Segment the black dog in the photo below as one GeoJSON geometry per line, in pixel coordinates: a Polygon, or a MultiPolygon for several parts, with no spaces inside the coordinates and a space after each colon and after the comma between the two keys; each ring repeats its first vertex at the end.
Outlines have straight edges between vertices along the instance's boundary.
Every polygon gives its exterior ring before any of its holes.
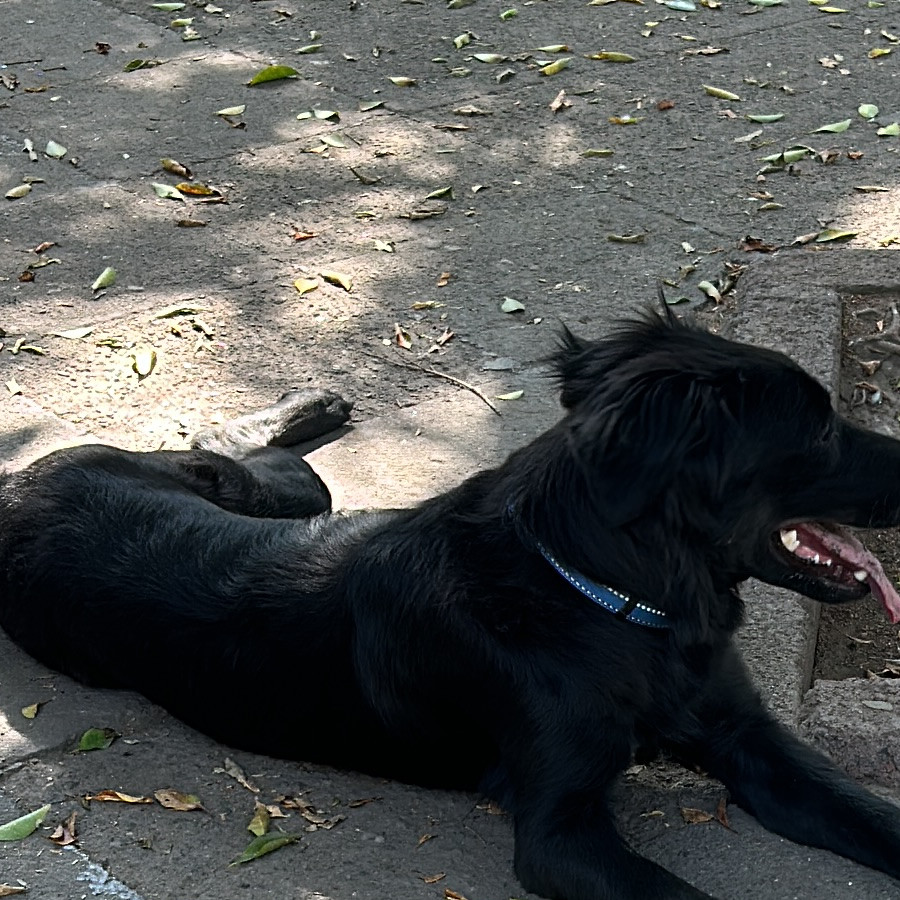
{"type": "Polygon", "coordinates": [[[428,785],[483,786],[514,815],[516,873],[527,890],[562,900],[697,898],[707,895],[631,851],[616,832],[608,806],[609,787],[640,745],[658,745],[722,780],[736,801],[774,831],[900,877],[900,810],[855,785],[823,756],[799,742],[763,708],[731,643],[743,611],[735,586],[752,576],[832,604],[875,594],[895,622],[900,616],[900,598],[873,557],[838,524],[886,526],[900,524],[900,443],[856,428],[834,413],[824,388],[778,353],[735,344],[664,317],[652,316],[594,344],[567,335],[555,361],[566,413],[562,421],[500,466],[408,511],[330,515],[327,489],[291,451],[273,447],[249,452],[239,438],[224,441],[243,462],[204,450],[135,454],[96,445],[58,452],[5,479],[0,494],[0,621],[13,639],[42,662],[94,684],[136,689],[202,731],[242,748],[368,770],[428,785]],[[296,688],[297,660],[322,675],[296,688]]]}

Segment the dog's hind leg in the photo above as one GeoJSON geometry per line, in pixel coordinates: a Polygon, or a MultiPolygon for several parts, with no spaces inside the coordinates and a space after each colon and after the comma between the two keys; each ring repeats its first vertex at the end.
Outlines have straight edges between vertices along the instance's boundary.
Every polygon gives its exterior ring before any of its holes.
{"type": "Polygon", "coordinates": [[[261,410],[233,419],[223,425],[206,429],[196,434],[190,443],[193,448],[213,451],[236,460],[241,460],[260,448],[268,446],[288,447],[314,439],[339,427],[347,422],[353,405],[336,394],[323,390],[307,389],[288,391],[274,404],[261,410]]]}
{"type": "Polygon", "coordinates": [[[252,516],[299,518],[330,511],[331,499],[328,489],[311,467],[294,451],[286,448],[316,438],[346,424],[353,405],[330,391],[307,389],[287,392],[273,405],[200,432],[192,438],[193,452],[179,456],[174,463],[190,481],[191,489],[226,509],[252,516]],[[251,476],[251,481],[235,469],[234,463],[251,476]],[[229,465],[221,457],[234,462],[229,465]]]}

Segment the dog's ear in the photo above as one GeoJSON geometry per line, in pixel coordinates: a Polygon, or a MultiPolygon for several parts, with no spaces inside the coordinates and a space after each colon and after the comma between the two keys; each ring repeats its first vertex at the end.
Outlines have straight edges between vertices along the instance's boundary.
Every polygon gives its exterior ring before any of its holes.
{"type": "Polygon", "coordinates": [[[590,342],[580,338],[563,325],[559,335],[559,347],[550,359],[555,371],[556,378],[561,386],[560,400],[565,409],[571,409],[583,398],[591,385],[586,380],[587,375],[584,371],[583,362],[588,350],[594,345],[590,342]]]}

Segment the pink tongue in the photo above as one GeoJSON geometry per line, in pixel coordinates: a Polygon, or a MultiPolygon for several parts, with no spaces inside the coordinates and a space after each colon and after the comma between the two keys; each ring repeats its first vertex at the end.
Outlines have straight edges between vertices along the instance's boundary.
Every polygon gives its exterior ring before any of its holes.
{"type": "Polygon", "coordinates": [[[803,538],[808,535],[825,550],[831,557],[840,561],[842,565],[851,570],[865,570],[868,574],[867,583],[871,592],[882,604],[892,624],[900,623],[900,595],[886,574],[877,558],[860,543],[852,534],[836,526],[831,526],[827,529],[810,523],[795,526],[803,544],[808,542],[803,538]]]}

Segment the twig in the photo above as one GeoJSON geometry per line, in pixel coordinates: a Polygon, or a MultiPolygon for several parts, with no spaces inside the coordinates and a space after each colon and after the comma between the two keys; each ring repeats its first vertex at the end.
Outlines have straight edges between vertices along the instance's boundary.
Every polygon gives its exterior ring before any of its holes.
{"type": "Polygon", "coordinates": [[[397,360],[387,356],[369,351],[363,351],[368,355],[381,361],[386,361],[398,366],[417,370],[422,372],[445,380],[471,392],[484,402],[496,415],[503,416],[500,411],[480,389],[467,382],[433,368],[424,366],[417,363],[403,360],[397,360]]]}

